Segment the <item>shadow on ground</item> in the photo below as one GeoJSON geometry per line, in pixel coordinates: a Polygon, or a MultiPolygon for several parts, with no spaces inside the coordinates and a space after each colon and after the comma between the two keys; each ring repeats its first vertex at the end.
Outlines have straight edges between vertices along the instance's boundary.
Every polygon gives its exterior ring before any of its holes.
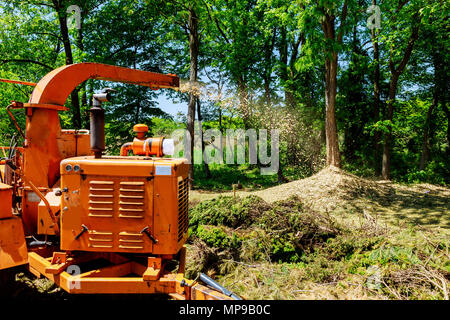
{"type": "Polygon", "coordinates": [[[10,300],[26,302],[69,302],[84,303],[101,302],[105,301],[110,302],[132,302],[161,301],[172,300],[169,296],[162,294],[98,294],[94,295],[80,294],[69,294],[60,288],[55,284],[46,278],[37,279],[33,274],[29,273],[25,266],[0,271],[0,300],[10,300]]]}

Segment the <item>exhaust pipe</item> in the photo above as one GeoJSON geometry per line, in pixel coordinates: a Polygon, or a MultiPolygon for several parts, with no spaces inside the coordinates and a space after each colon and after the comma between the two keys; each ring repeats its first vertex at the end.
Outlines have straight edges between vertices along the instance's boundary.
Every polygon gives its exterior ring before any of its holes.
{"type": "Polygon", "coordinates": [[[91,134],[90,139],[91,151],[94,152],[95,158],[98,159],[102,157],[102,154],[105,149],[105,128],[104,115],[105,111],[102,107],[102,103],[106,102],[111,100],[111,92],[116,91],[110,88],[104,88],[101,93],[93,95],[93,106],[90,110],[90,132],[91,134]]]}

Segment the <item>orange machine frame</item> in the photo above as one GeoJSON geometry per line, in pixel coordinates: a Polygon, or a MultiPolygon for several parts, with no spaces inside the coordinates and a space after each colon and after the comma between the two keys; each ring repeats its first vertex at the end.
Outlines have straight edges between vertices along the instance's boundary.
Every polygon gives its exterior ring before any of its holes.
{"type": "MultiPolygon", "coordinates": [[[[58,112],[67,109],[63,106],[71,92],[80,84],[89,79],[105,80],[146,86],[153,89],[166,88],[179,88],[179,78],[174,75],[167,75],[95,63],[81,63],[61,67],[52,71],[39,81],[33,91],[29,103],[24,105],[27,110],[27,117],[25,134],[26,138],[24,145],[24,161],[23,172],[36,187],[46,189],[50,189],[56,186],[60,178],[59,165],[62,160],[68,157],[90,155],[89,149],[83,148],[77,149],[76,145],[67,143],[67,135],[61,130],[58,112]]],[[[37,206],[26,202],[23,205],[23,219],[27,229],[33,232],[37,230],[37,206]]],[[[78,137],[74,136],[72,141],[76,141],[78,137]]]]}
{"type": "MultiPolygon", "coordinates": [[[[35,87],[28,103],[12,103],[13,108],[25,108],[27,115],[24,146],[21,150],[23,165],[10,167],[20,179],[15,186],[22,199],[22,221],[26,231],[32,235],[38,232],[38,221],[46,226],[40,229],[42,233],[58,237],[64,236],[64,225],[58,221],[63,214],[59,213],[56,197],[61,183],[76,186],[79,182],[67,180],[69,176],[61,178],[61,172],[68,161],[79,162],[86,167],[85,175],[90,170],[102,176],[112,174],[96,163],[89,164],[91,152],[88,143],[89,133],[75,130],[61,130],[58,113],[67,109],[64,105],[70,93],[80,84],[89,79],[105,80],[146,86],[152,89],[179,87],[179,78],[175,75],[167,75],[94,63],[81,63],[61,67],[49,73],[36,84],[29,84],[35,87]],[[52,228],[52,232],[47,232],[48,228],[52,228]]],[[[125,256],[118,250],[106,252],[99,250],[87,250],[82,246],[78,248],[69,242],[73,240],[73,235],[68,239],[62,239],[60,248],[43,243],[28,248],[28,266],[30,271],[39,277],[44,276],[53,281],[63,289],[71,293],[166,293],[177,299],[232,299],[228,295],[184,278],[186,249],[183,245],[188,233],[184,231],[182,241],[178,238],[175,244],[167,240],[167,245],[147,247],[131,260],[129,250],[125,256]],[[166,271],[165,265],[174,259],[179,261],[178,271],[174,273],[166,271]],[[70,268],[81,264],[86,265],[82,273],[70,268]],[[102,259],[101,267],[95,262],[102,259]]],[[[165,193],[165,189],[174,183],[163,179],[159,182],[156,178],[153,191],[157,197],[165,193]]],[[[120,174],[129,175],[133,168],[128,160],[118,156],[117,162],[120,174]]],[[[177,159],[160,159],[154,158],[153,163],[168,161],[172,167],[172,173],[177,164],[177,159]]],[[[63,195],[60,210],[75,204],[63,195]]],[[[187,181],[187,166],[179,165],[183,169],[178,176],[187,181]]],[[[156,225],[150,232],[159,233],[156,225]]],[[[24,263],[18,255],[17,264],[24,263]]],[[[9,193],[9,188],[3,188],[5,193],[9,193]]],[[[164,231],[159,235],[164,241],[164,231]]],[[[75,189],[70,191],[75,193],[82,189],[75,189]]],[[[23,257],[23,242],[20,251],[23,257]]],[[[0,205],[10,207],[7,202],[0,205]]],[[[3,230],[1,236],[7,235],[3,230]]]]}

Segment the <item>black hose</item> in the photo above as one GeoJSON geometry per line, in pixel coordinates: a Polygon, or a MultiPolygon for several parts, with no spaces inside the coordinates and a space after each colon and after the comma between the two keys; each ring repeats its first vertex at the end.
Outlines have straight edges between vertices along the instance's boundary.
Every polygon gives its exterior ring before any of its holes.
{"type": "Polygon", "coordinates": [[[8,157],[8,159],[11,159],[11,152],[12,148],[11,148],[13,144],[13,140],[14,142],[16,138],[16,134],[14,134],[11,139],[9,146],[8,157]]]}
{"type": "MultiPolygon", "coordinates": [[[[10,166],[11,163],[10,163],[13,158],[15,157],[16,153],[17,141],[17,137],[15,133],[11,139],[8,150],[8,155],[5,159],[5,157],[0,158],[0,160],[6,160],[6,165],[10,166]]],[[[7,183],[5,182],[6,178],[6,171],[5,172],[5,176],[4,178],[0,172],[0,181],[3,183],[7,183]]],[[[5,165],[5,170],[6,170],[6,166],[5,165]]]]}
{"type": "Polygon", "coordinates": [[[10,160],[14,159],[14,158],[16,154],[17,141],[15,141],[14,146],[9,150],[11,150],[11,154],[9,158],[10,160]]]}

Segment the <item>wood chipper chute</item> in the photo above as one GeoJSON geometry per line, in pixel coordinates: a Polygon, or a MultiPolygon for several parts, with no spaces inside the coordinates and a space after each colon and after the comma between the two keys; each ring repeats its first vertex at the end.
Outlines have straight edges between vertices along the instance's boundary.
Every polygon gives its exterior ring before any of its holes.
{"type": "Polygon", "coordinates": [[[36,84],[21,83],[36,86],[28,103],[13,102],[8,108],[9,113],[23,139],[23,146],[18,146],[17,139],[13,139],[9,147],[2,147],[5,153],[1,163],[0,206],[0,270],[25,264],[34,275],[48,278],[69,293],[97,294],[108,293],[166,293],[177,299],[236,299],[237,297],[204,275],[199,277],[205,285],[185,278],[186,244],[188,233],[188,208],[189,194],[188,177],[189,165],[186,159],[164,157],[173,147],[173,141],[163,138],[145,138],[146,126],[139,124],[134,127],[137,137],[122,147],[121,156],[105,156],[104,115],[102,103],[110,99],[111,90],[107,89],[93,96],[93,105],[90,111],[90,130],[62,130],[57,112],[68,110],[64,105],[70,93],[80,84],[89,79],[105,80],[146,86],[152,89],[179,87],[179,77],[94,63],[82,63],[61,67],[51,72],[36,84]],[[9,109],[24,109],[26,116],[26,127],[23,132],[9,109]],[[134,156],[127,156],[130,150],[134,156]]]}

